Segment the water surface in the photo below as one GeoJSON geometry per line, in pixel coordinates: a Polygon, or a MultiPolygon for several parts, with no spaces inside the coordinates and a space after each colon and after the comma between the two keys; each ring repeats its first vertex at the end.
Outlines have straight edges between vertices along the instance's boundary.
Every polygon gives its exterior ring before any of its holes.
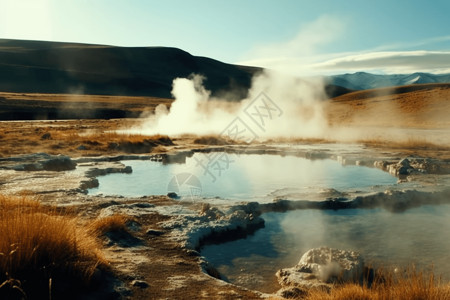
{"type": "Polygon", "coordinates": [[[398,179],[378,169],[359,166],[344,166],[331,159],[313,160],[292,156],[266,155],[241,155],[222,153],[213,153],[209,154],[197,153],[192,157],[188,157],[185,164],[164,164],[160,162],[146,161],[123,161],[124,164],[132,166],[133,174],[115,174],[99,177],[99,187],[89,190],[91,194],[134,196],[155,195],[164,195],[173,189],[173,182],[184,183],[177,192],[185,196],[191,196],[190,192],[195,190],[195,196],[203,198],[216,198],[265,202],[272,201],[275,194],[280,195],[280,191],[298,192],[303,195],[318,193],[321,189],[356,190],[368,190],[377,185],[394,185],[398,179]],[[190,175],[199,180],[193,181],[180,175],[190,175]]]}
{"type": "Polygon", "coordinates": [[[277,288],[274,274],[279,269],[296,265],[303,253],[312,248],[322,246],[359,251],[367,261],[384,265],[409,266],[413,264],[420,268],[427,268],[434,265],[435,273],[440,274],[446,279],[450,279],[450,209],[450,205],[416,207],[401,213],[392,213],[383,209],[354,209],[334,211],[328,210],[300,210],[283,213],[267,213],[262,216],[266,222],[266,228],[259,230],[253,235],[243,239],[218,245],[209,245],[204,247],[201,253],[230,281],[254,289],[270,292],[277,288]]]}

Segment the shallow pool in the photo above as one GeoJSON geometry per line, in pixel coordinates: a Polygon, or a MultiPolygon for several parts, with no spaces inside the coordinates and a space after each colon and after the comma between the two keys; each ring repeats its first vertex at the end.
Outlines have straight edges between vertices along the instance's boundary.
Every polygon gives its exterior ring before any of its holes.
{"type": "Polygon", "coordinates": [[[287,191],[291,194],[296,193],[301,196],[316,194],[319,190],[333,188],[339,190],[368,190],[372,187],[378,185],[386,186],[396,184],[397,179],[389,174],[378,169],[360,166],[344,166],[332,159],[313,160],[292,156],[268,155],[239,155],[217,152],[208,154],[198,153],[186,159],[186,163],[180,164],[164,164],[160,162],[146,161],[123,161],[124,164],[132,166],[133,174],[115,174],[99,177],[99,188],[90,189],[89,193],[94,194],[133,196],[160,195],[174,192],[185,198],[214,198],[255,201],[263,202],[272,201],[275,196],[283,196],[283,191],[287,191]]]}
{"type": "Polygon", "coordinates": [[[300,210],[283,213],[267,213],[263,215],[267,226],[245,239],[214,245],[205,246],[201,252],[229,281],[254,289],[271,292],[279,288],[276,284],[275,272],[281,268],[291,267],[297,264],[302,254],[312,248],[321,246],[360,251],[367,261],[386,265],[409,266],[413,264],[420,268],[427,268],[434,265],[435,274],[441,274],[446,279],[450,279],[450,205],[416,207],[401,213],[394,213],[381,209],[354,209],[334,211],[324,210],[300,210]]]}

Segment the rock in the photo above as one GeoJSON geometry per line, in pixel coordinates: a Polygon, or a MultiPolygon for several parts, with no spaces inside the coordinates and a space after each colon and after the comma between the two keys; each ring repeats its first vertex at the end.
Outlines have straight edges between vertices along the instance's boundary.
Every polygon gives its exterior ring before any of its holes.
{"type": "Polygon", "coordinates": [[[167,195],[169,198],[174,199],[179,199],[180,197],[177,193],[173,192],[169,192],[167,195]]]}
{"type": "Polygon", "coordinates": [[[51,139],[51,134],[50,133],[46,133],[41,136],[41,140],[46,140],[51,139]]]}
{"type": "Polygon", "coordinates": [[[151,208],[156,206],[150,203],[144,202],[137,202],[139,203],[134,203],[129,206],[132,208],[151,208]]]}
{"type": "Polygon", "coordinates": [[[398,176],[409,175],[412,171],[413,173],[414,169],[410,164],[410,160],[407,158],[403,158],[398,162],[389,164],[386,169],[388,170],[388,172],[394,176],[398,176]]]}
{"type": "Polygon", "coordinates": [[[86,171],[85,175],[88,177],[95,177],[102,176],[114,173],[121,173],[128,174],[132,173],[132,167],[130,166],[126,166],[119,164],[119,166],[118,167],[114,167],[102,168],[103,169],[97,168],[92,168],[87,171],[86,171]]]}
{"type": "Polygon", "coordinates": [[[374,167],[384,170],[388,170],[387,169],[389,165],[390,164],[386,161],[375,161],[374,163],[374,167]]]}
{"type": "Polygon", "coordinates": [[[333,283],[342,282],[349,282],[358,281],[362,275],[364,270],[364,262],[359,253],[352,251],[348,251],[324,247],[310,249],[302,256],[298,264],[294,268],[283,269],[279,270],[276,274],[279,282],[284,288],[289,287],[289,288],[296,287],[302,289],[318,289],[327,290],[331,289],[333,283]]]}
{"type": "Polygon", "coordinates": [[[398,166],[399,165],[403,167],[409,168],[410,166],[410,160],[409,162],[408,158],[405,158],[401,160],[398,162],[398,166]]]}
{"type": "Polygon", "coordinates": [[[99,186],[99,182],[98,179],[94,178],[89,178],[91,179],[81,181],[80,183],[80,187],[78,187],[82,190],[87,190],[93,188],[95,188],[99,186]]]}
{"type": "Polygon", "coordinates": [[[6,169],[12,169],[18,171],[63,171],[76,169],[75,168],[77,164],[68,156],[62,155],[50,155],[46,153],[34,153],[36,154],[31,154],[8,158],[9,159],[4,160],[11,164],[6,166],[6,169]]]}
{"type": "Polygon", "coordinates": [[[81,145],[76,148],[78,150],[87,150],[87,147],[85,145],[81,145]]]}
{"type": "Polygon", "coordinates": [[[150,287],[148,286],[150,285],[146,282],[141,280],[134,280],[131,282],[132,286],[142,288],[142,289],[150,287]]]}
{"type": "Polygon", "coordinates": [[[208,204],[207,204],[202,207],[202,211],[200,213],[201,216],[205,216],[208,220],[216,220],[221,218],[224,217],[224,213],[217,208],[216,207],[212,207],[208,204]]]}
{"type": "Polygon", "coordinates": [[[142,226],[141,224],[133,220],[128,220],[126,223],[127,228],[132,231],[137,232],[139,232],[141,230],[142,226]]]}
{"type": "Polygon", "coordinates": [[[298,288],[296,287],[292,287],[294,288],[283,288],[281,289],[276,293],[277,295],[287,299],[302,299],[307,296],[308,293],[307,290],[298,288]]]}
{"type": "Polygon", "coordinates": [[[118,245],[119,246],[125,248],[134,247],[142,245],[143,241],[136,237],[131,234],[128,230],[122,229],[116,229],[118,230],[113,230],[105,233],[104,236],[107,238],[108,242],[108,246],[118,245]]]}
{"type": "Polygon", "coordinates": [[[147,235],[154,236],[160,236],[164,234],[164,232],[159,230],[152,229],[148,229],[146,232],[147,235]]]}
{"type": "Polygon", "coordinates": [[[162,223],[161,226],[164,230],[171,232],[171,238],[175,241],[181,244],[184,248],[194,250],[199,250],[202,245],[214,243],[221,243],[238,239],[243,238],[259,229],[264,227],[264,220],[260,217],[249,214],[240,209],[232,212],[224,212],[217,208],[212,208],[202,213],[194,212],[190,213],[188,211],[162,223]]]}
{"type": "Polygon", "coordinates": [[[76,165],[76,163],[72,161],[70,157],[69,156],[61,155],[56,155],[58,156],[53,156],[50,158],[46,160],[40,162],[45,170],[52,171],[62,171],[71,170],[75,169],[76,165]]]}

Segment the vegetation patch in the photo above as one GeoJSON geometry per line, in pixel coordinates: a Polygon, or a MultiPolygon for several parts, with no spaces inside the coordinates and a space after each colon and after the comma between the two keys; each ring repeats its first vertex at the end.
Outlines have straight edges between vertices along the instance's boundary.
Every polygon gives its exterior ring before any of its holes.
{"type": "MultiPolygon", "coordinates": [[[[450,285],[441,283],[440,279],[435,277],[432,272],[426,273],[417,271],[415,268],[411,268],[404,272],[383,271],[383,270],[377,272],[372,280],[368,280],[363,284],[352,283],[337,285],[329,291],[315,290],[303,291],[301,299],[313,300],[382,300],[395,299],[399,300],[422,299],[434,300],[450,299],[450,285]]],[[[300,299],[294,296],[293,298],[300,299]]]]}
{"type": "Polygon", "coordinates": [[[77,218],[59,213],[56,208],[41,206],[39,202],[28,197],[0,196],[0,299],[20,299],[25,298],[40,299],[75,298],[100,286],[100,275],[109,268],[101,253],[96,238],[91,236],[88,228],[80,225],[77,218]]]}

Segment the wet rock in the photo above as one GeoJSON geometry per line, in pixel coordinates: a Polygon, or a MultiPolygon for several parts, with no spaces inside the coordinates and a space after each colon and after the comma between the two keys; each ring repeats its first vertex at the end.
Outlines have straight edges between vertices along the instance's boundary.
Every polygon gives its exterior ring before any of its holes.
{"type": "Polygon", "coordinates": [[[94,178],[89,178],[91,179],[81,181],[80,184],[80,189],[83,190],[87,190],[91,188],[95,188],[99,186],[99,182],[98,179],[94,178]]]}
{"type": "Polygon", "coordinates": [[[251,202],[241,205],[236,205],[231,208],[229,212],[240,211],[242,211],[246,213],[247,214],[254,216],[260,216],[262,212],[261,211],[261,205],[257,202],[251,202]]]}
{"type": "Polygon", "coordinates": [[[401,160],[398,162],[398,166],[399,165],[403,167],[409,168],[411,167],[410,164],[410,160],[409,162],[408,158],[405,158],[401,160]]]}
{"type": "Polygon", "coordinates": [[[276,274],[279,283],[284,287],[304,289],[318,289],[327,290],[331,289],[333,283],[353,282],[358,281],[363,274],[364,268],[364,261],[360,254],[356,252],[336,249],[325,247],[310,249],[302,256],[299,262],[295,267],[279,270],[276,274]]]}
{"type": "Polygon", "coordinates": [[[121,173],[128,174],[132,173],[132,167],[130,166],[126,166],[122,165],[117,167],[99,168],[92,168],[90,169],[85,173],[87,177],[96,177],[114,173],[121,173]]]}

